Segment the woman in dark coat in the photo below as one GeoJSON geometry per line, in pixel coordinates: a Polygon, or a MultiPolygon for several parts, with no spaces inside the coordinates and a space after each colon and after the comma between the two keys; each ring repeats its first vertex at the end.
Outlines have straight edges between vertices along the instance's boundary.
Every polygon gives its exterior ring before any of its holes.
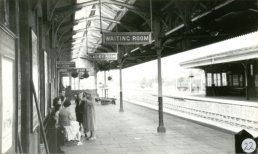
{"type": "Polygon", "coordinates": [[[90,132],[90,134],[89,138],[86,139],[90,140],[94,140],[96,139],[95,134],[95,107],[95,103],[94,99],[95,100],[92,95],[93,94],[87,93],[86,94],[86,98],[84,99],[85,103],[84,104],[83,121],[83,125],[85,132],[90,132]]]}
{"type": "Polygon", "coordinates": [[[83,93],[79,93],[77,99],[75,100],[76,104],[75,110],[76,116],[76,120],[79,122],[80,128],[81,131],[81,126],[83,122],[84,103],[82,100],[83,96],[83,93]]]}

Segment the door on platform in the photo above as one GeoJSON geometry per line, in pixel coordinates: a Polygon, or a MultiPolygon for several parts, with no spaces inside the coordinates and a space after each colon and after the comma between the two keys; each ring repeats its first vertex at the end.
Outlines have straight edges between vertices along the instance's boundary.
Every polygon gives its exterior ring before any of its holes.
{"type": "Polygon", "coordinates": [[[2,146],[1,153],[4,153],[8,151],[12,146],[13,134],[13,130],[12,132],[14,117],[13,118],[14,110],[14,61],[10,59],[3,57],[1,57],[1,66],[5,66],[1,68],[1,79],[2,83],[1,85],[2,105],[2,116],[1,123],[2,129],[1,140],[5,142],[2,142],[2,146]]]}
{"type": "Polygon", "coordinates": [[[15,39],[10,33],[7,28],[1,27],[1,24],[0,26],[0,80],[0,140],[3,142],[0,142],[0,153],[14,153],[14,148],[15,138],[14,134],[15,128],[14,130],[15,122],[15,87],[15,39]]]}

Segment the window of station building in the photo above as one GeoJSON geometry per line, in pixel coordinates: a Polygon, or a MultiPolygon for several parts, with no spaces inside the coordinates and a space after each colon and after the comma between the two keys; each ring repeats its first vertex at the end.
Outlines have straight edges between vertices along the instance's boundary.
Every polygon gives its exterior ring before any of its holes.
{"type": "Polygon", "coordinates": [[[250,75],[253,76],[253,71],[254,73],[253,68],[253,64],[251,64],[250,67],[250,75]]]}
{"type": "Polygon", "coordinates": [[[258,75],[255,75],[255,87],[258,87],[258,75]]]}
{"type": "Polygon", "coordinates": [[[207,73],[207,86],[210,87],[211,87],[212,83],[212,74],[211,73],[207,73]]]}
{"type": "Polygon", "coordinates": [[[220,88],[221,84],[221,74],[219,73],[214,73],[213,76],[213,82],[215,86],[219,86],[220,88]]]}
{"type": "Polygon", "coordinates": [[[243,75],[239,75],[239,86],[242,87],[243,85],[243,75]]]}
{"type": "Polygon", "coordinates": [[[228,84],[229,86],[233,86],[232,77],[232,75],[230,73],[228,76],[228,84]]]}
{"type": "Polygon", "coordinates": [[[219,73],[217,73],[217,86],[221,86],[221,74],[219,73]]]}
{"type": "Polygon", "coordinates": [[[233,86],[239,86],[239,76],[237,75],[233,75],[233,86]]]}
{"type": "Polygon", "coordinates": [[[226,73],[222,73],[222,86],[227,86],[227,74],[226,73]]]}
{"type": "Polygon", "coordinates": [[[218,86],[217,78],[217,74],[215,72],[213,75],[213,82],[215,86],[218,86]]]}

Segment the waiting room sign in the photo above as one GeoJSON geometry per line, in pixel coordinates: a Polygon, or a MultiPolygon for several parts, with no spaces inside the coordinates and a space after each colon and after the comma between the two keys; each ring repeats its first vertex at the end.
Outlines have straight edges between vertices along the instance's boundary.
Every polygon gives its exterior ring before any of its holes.
{"type": "Polygon", "coordinates": [[[56,64],[56,68],[75,68],[75,62],[69,61],[57,61],[56,64]]]}
{"type": "Polygon", "coordinates": [[[87,55],[90,60],[97,60],[95,61],[102,60],[117,60],[117,53],[90,53],[87,55]]]}
{"type": "Polygon", "coordinates": [[[118,44],[122,45],[137,44],[147,44],[151,43],[151,32],[110,32],[108,33],[103,33],[102,38],[103,45],[104,44],[118,44]]]}

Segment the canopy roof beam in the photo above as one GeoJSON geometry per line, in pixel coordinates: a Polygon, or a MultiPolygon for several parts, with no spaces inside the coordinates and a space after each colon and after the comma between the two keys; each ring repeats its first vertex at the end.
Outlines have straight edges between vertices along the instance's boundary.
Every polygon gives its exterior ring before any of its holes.
{"type": "MultiPolygon", "coordinates": [[[[114,0],[102,0],[101,3],[104,4],[109,4],[116,5],[118,6],[127,8],[129,11],[133,12],[145,20],[148,25],[150,26],[150,24],[149,13],[141,11],[140,9],[132,5],[118,1],[114,0]]],[[[65,16],[69,16],[75,12],[76,10],[81,9],[84,7],[94,5],[99,4],[99,1],[98,1],[92,0],[94,1],[90,1],[73,5],[72,6],[68,6],[56,9],[55,13],[56,15],[61,14],[65,14],[63,13],[68,12],[65,16]]]]}

